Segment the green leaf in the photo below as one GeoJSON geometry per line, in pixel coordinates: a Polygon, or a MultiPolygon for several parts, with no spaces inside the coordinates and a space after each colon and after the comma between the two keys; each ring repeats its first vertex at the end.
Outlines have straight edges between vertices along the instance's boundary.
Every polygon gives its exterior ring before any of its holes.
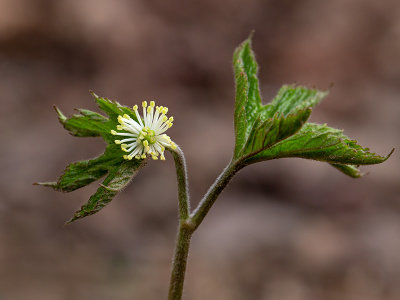
{"type": "Polygon", "coordinates": [[[313,107],[323,100],[329,93],[326,91],[321,91],[314,89],[309,89],[301,86],[289,85],[282,86],[277,95],[271,103],[263,107],[261,113],[263,116],[271,118],[278,112],[286,116],[290,114],[296,114],[298,111],[313,107]]]}
{"type": "Polygon", "coordinates": [[[117,194],[119,192],[124,189],[139,171],[140,167],[144,165],[143,160],[134,160],[130,161],[125,161],[109,170],[109,175],[105,179],[94,195],[91,196],[88,202],[81,207],[67,223],[70,223],[77,220],[82,218],[96,213],[109,203],[117,194]]]}
{"type": "Polygon", "coordinates": [[[100,109],[106,113],[108,117],[86,109],[78,109],[78,113],[68,118],[55,106],[60,122],[72,135],[80,137],[91,137],[100,136],[106,141],[107,145],[104,153],[96,158],[72,163],[68,165],[64,172],[56,182],[42,182],[36,184],[51,187],[56,190],[64,192],[70,192],[85,186],[107,175],[102,185],[90,199],[88,203],[83,206],[80,211],[76,212],[70,222],[97,212],[113,199],[113,198],[133,177],[137,172],[141,166],[145,164],[145,160],[139,160],[135,159],[128,161],[123,159],[124,152],[121,150],[120,146],[115,144],[115,137],[111,134],[111,130],[116,129],[118,122],[118,116],[127,114],[137,121],[136,115],[130,108],[122,106],[117,102],[102,98],[92,93],[100,109]]]}
{"type": "Polygon", "coordinates": [[[246,142],[248,133],[248,128],[251,127],[257,117],[258,109],[262,106],[257,75],[258,70],[258,66],[251,48],[251,36],[234,51],[233,62],[235,78],[236,90],[235,112],[234,118],[236,142],[235,149],[235,155],[237,156],[243,146],[246,142]]]}
{"type": "Polygon", "coordinates": [[[80,109],[77,111],[81,114],[76,114],[69,118],[66,118],[58,108],[54,107],[59,117],[59,122],[63,125],[65,129],[69,131],[72,135],[80,137],[92,137],[99,136],[106,131],[110,131],[113,124],[113,122],[109,122],[107,118],[97,113],[87,110],[80,109]]]}
{"type": "Polygon", "coordinates": [[[123,153],[119,146],[111,144],[107,147],[105,153],[94,159],[75,162],[68,165],[66,169],[57,182],[40,183],[38,184],[49,186],[59,191],[66,192],[70,192],[85,186],[99,179],[104,176],[116,165],[123,163],[125,161],[122,157],[123,153]]]}
{"type": "Polygon", "coordinates": [[[285,117],[282,113],[277,112],[274,116],[263,121],[260,116],[255,121],[247,139],[246,143],[239,154],[242,157],[247,157],[255,155],[264,149],[268,148],[280,141],[292,135],[298,131],[308,119],[311,113],[311,109],[307,108],[299,111],[295,114],[290,114],[285,117]]]}
{"type": "Polygon", "coordinates": [[[346,174],[356,178],[360,175],[353,165],[364,165],[381,163],[387,160],[392,152],[386,156],[380,156],[374,153],[370,152],[368,148],[364,148],[358,145],[356,141],[350,139],[343,134],[342,130],[334,129],[325,125],[306,123],[298,133],[284,140],[248,159],[246,162],[251,163],[258,161],[268,160],[286,157],[297,157],[316,160],[331,163],[335,167],[346,174]]]}
{"type": "Polygon", "coordinates": [[[65,117],[61,111],[56,107],[54,107],[58,115],[60,123],[64,126],[65,129],[69,131],[72,135],[80,137],[90,137],[101,136],[106,142],[110,144],[114,143],[114,138],[111,133],[111,129],[115,129],[118,124],[117,117],[120,115],[128,114],[133,119],[137,121],[137,118],[134,112],[129,108],[121,105],[117,102],[105,98],[99,97],[96,94],[92,93],[100,109],[104,111],[108,116],[109,118],[92,111],[84,109],[78,109],[79,114],[76,114],[69,118],[65,117]]]}
{"type": "Polygon", "coordinates": [[[275,98],[270,104],[262,105],[259,89],[259,84],[257,75],[258,67],[254,54],[251,48],[251,36],[234,51],[233,61],[235,77],[236,91],[235,114],[234,120],[235,124],[235,142],[234,159],[240,160],[258,153],[278,142],[296,133],[308,119],[311,113],[311,108],[320,102],[328,93],[299,86],[290,85],[286,85],[282,87],[275,98]]]}

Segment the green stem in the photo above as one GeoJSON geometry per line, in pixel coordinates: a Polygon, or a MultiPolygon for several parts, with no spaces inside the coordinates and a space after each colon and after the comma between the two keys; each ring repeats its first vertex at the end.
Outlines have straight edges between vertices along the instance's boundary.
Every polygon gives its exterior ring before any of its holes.
{"type": "Polygon", "coordinates": [[[179,230],[176,245],[173,263],[173,267],[171,277],[169,292],[168,300],[180,300],[182,297],[185,274],[190,242],[193,231],[192,229],[185,226],[185,223],[180,223],[179,230]]]}
{"type": "Polygon", "coordinates": [[[192,212],[190,220],[194,227],[194,230],[196,230],[203,220],[212,206],[215,202],[217,198],[233,177],[243,166],[240,162],[232,161],[223,171],[213,184],[200,202],[196,209],[192,212]]]}
{"type": "Polygon", "coordinates": [[[179,208],[179,227],[175,249],[170,284],[168,300],[181,300],[183,291],[183,287],[189,250],[191,237],[194,232],[202,222],[205,217],[219,195],[233,177],[243,166],[238,162],[232,162],[227,166],[208,191],[200,202],[198,206],[192,214],[190,214],[190,206],[188,188],[188,182],[185,159],[183,153],[179,147],[175,150],[168,149],[174,157],[178,182],[179,208]]]}
{"type": "Polygon", "coordinates": [[[178,187],[178,191],[179,213],[179,217],[181,221],[185,221],[188,219],[190,211],[190,204],[188,188],[188,180],[186,164],[184,155],[181,149],[178,146],[175,150],[169,149],[174,158],[176,168],[178,187]]]}
{"type": "Polygon", "coordinates": [[[184,155],[181,149],[178,146],[175,150],[169,149],[174,158],[176,170],[178,185],[179,221],[179,227],[175,249],[170,284],[168,300],[180,300],[182,296],[188,254],[191,236],[193,232],[191,226],[188,226],[189,222],[190,205],[188,189],[188,179],[184,155]]]}

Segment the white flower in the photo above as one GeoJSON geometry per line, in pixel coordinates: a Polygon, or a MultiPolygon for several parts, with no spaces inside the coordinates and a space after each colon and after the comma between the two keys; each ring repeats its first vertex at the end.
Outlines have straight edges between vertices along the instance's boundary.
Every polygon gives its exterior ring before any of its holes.
{"type": "Polygon", "coordinates": [[[146,100],[142,102],[143,110],[143,120],[138,112],[138,107],[136,104],[133,108],[137,118],[137,121],[133,119],[127,114],[118,116],[118,122],[121,124],[117,126],[117,130],[124,132],[118,132],[114,130],[110,130],[112,134],[127,137],[121,140],[115,140],[115,143],[121,145],[121,149],[129,154],[123,156],[125,159],[130,160],[134,158],[139,159],[143,159],[150,155],[155,160],[157,160],[159,155],[161,160],[165,160],[164,152],[166,146],[176,150],[177,145],[171,141],[170,137],[163,133],[173,125],[173,117],[168,118],[166,115],[168,111],[168,108],[161,106],[155,106],[155,102],[151,101],[149,107],[146,100]]]}

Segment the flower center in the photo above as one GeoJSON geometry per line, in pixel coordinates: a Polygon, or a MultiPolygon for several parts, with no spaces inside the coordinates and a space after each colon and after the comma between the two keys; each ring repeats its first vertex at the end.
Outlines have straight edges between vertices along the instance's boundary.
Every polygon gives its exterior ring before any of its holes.
{"type": "Polygon", "coordinates": [[[155,131],[148,128],[149,127],[144,127],[140,133],[138,137],[142,142],[146,141],[150,144],[156,144],[155,131]]]}

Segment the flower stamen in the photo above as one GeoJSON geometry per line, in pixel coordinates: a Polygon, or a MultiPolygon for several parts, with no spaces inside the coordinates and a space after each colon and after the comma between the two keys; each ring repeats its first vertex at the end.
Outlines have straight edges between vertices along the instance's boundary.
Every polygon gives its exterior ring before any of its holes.
{"type": "Polygon", "coordinates": [[[173,117],[168,118],[166,115],[168,111],[168,108],[161,106],[156,106],[154,101],[150,101],[149,105],[147,101],[142,101],[143,117],[142,119],[139,113],[137,104],[133,106],[134,117],[127,114],[117,116],[119,125],[115,126],[117,130],[111,130],[112,135],[125,137],[124,139],[115,139],[115,144],[120,145],[121,149],[129,154],[123,155],[123,158],[127,160],[138,159],[145,159],[148,155],[154,160],[165,160],[164,152],[166,148],[176,149],[176,145],[164,132],[173,125],[173,117]]]}

